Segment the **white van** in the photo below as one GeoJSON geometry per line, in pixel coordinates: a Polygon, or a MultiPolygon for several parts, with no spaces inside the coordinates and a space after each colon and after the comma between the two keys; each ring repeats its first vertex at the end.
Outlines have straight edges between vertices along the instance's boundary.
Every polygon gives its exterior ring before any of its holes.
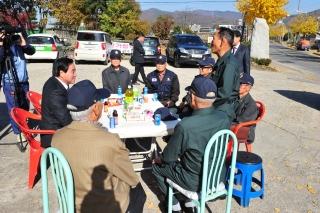
{"type": "Polygon", "coordinates": [[[75,64],[79,64],[80,60],[83,61],[102,61],[104,65],[108,64],[109,55],[112,48],[112,44],[110,36],[108,33],[100,31],[86,30],[81,30],[77,32],[77,39],[76,41],[74,54],[75,64]]]}

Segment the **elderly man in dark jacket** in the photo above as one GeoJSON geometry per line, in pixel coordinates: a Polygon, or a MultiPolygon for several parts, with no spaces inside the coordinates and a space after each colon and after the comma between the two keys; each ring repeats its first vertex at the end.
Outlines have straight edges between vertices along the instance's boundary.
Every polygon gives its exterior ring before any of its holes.
{"type": "Polygon", "coordinates": [[[145,37],[143,34],[139,34],[133,44],[133,61],[135,64],[135,72],[132,79],[132,84],[135,85],[139,85],[139,83],[137,81],[139,73],[140,72],[142,78],[145,84],[146,82],[146,78],[143,65],[145,52],[142,46],[141,42],[143,42],[145,37]]]}
{"type": "MultiPolygon", "coordinates": [[[[245,73],[243,73],[240,77],[240,81],[239,98],[240,99],[235,102],[236,111],[235,109],[236,116],[233,122],[234,124],[256,120],[258,116],[258,112],[256,103],[249,93],[254,83],[254,79],[249,74],[245,73]]],[[[257,125],[254,125],[250,126],[250,131],[248,139],[248,142],[251,143],[254,141],[255,137],[255,126],[257,125]]]]}
{"type": "MultiPolygon", "coordinates": [[[[69,84],[74,84],[77,76],[75,66],[72,59],[68,58],[61,58],[56,60],[53,64],[53,68],[52,72],[53,76],[49,78],[46,82],[43,87],[41,109],[42,107],[42,118],[40,128],[46,130],[56,130],[68,125],[72,122],[72,119],[69,112],[67,108],[68,98],[67,91],[69,88],[69,84]]],[[[52,135],[41,135],[41,147],[48,147],[51,145],[52,135]]]]}
{"type": "Polygon", "coordinates": [[[122,92],[122,94],[125,93],[126,89],[127,89],[130,82],[130,73],[128,69],[127,68],[120,65],[122,56],[121,55],[121,51],[116,49],[111,51],[110,56],[111,65],[102,72],[102,76],[103,88],[107,89],[113,94],[117,94],[118,92],[118,88],[121,88],[122,92]]]}

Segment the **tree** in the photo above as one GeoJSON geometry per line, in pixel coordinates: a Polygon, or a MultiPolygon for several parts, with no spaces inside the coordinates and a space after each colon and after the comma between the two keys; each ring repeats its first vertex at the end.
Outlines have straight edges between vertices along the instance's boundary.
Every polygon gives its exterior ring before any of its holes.
{"type": "Polygon", "coordinates": [[[279,37],[279,38],[283,36],[286,31],[285,26],[282,24],[277,24],[272,26],[271,25],[269,33],[270,37],[275,37],[273,38],[279,37]]]}
{"type": "MultiPolygon", "coordinates": [[[[25,29],[25,26],[27,22],[29,26],[32,26],[30,15],[31,14],[33,13],[34,0],[4,0],[0,1],[0,12],[3,14],[2,19],[5,17],[9,17],[13,18],[9,21],[15,26],[19,26],[25,29]],[[14,19],[16,22],[15,24],[13,21],[14,19]],[[23,17],[26,16],[26,18],[23,17]]],[[[27,35],[26,31],[24,31],[22,36],[26,37],[27,35]]]]}
{"type": "Polygon", "coordinates": [[[179,26],[175,26],[174,25],[173,30],[171,34],[181,34],[182,32],[181,27],[179,26]]]}
{"type": "Polygon", "coordinates": [[[61,25],[67,28],[73,28],[73,29],[80,25],[80,21],[84,19],[86,14],[84,14],[80,11],[81,10],[74,5],[76,5],[78,1],[76,0],[72,0],[68,1],[64,0],[43,0],[41,1],[42,5],[41,8],[47,8],[47,12],[48,10],[51,11],[46,13],[50,14],[60,21],[61,25]]]}
{"type": "Polygon", "coordinates": [[[108,6],[106,10],[99,16],[100,20],[100,26],[102,30],[107,32],[111,34],[112,36],[119,37],[127,39],[131,39],[140,33],[147,34],[149,31],[149,25],[147,21],[141,21],[139,18],[142,12],[140,8],[140,4],[132,0],[124,0],[120,1],[112,1],[108,2],[108,6]]]}
{"type": "Polygon", "coordinates": [[[152,29],[155,35],[159,37],[161,38],[159,39],[165,39],[167,38],[169,34],[171,29],[174,22],[173,17],[169,15],[160,15],[159,17],[158,15],[156,22],[153,24],[152,29]]]}
{"type": "Polygon", "coordinates": [[[193,24],[198,23],[199,17],[199,15],[190,10],[192,9],[188,7],[187,6],[184,10],[180,11],[177,12],[176,26],[177,25],[183,27],[181,28],[186,28],[193,24]]]}
{"type": "Polygon", "coordinates": [[[282,8],[289,3],[288,0],[236,0],[237,4],[235,6],[238,10],[244,14],[244,22],[248,24],[252,24],[255,18],[262,18],[266,19],[266,20],[269,25],[274,24],[276,23],[278,19],[283,18],[289,14],[282,8]]]}
{"type": "Polygon", "coordinates": [[[297,16],[289,23],[289,27],[292,33],[295,34],[303,34],[304,36],[309,35],[313,35],[317,33],[318,27],[317,18],[313,16],[309,16],[301,14],[297,16]]]}

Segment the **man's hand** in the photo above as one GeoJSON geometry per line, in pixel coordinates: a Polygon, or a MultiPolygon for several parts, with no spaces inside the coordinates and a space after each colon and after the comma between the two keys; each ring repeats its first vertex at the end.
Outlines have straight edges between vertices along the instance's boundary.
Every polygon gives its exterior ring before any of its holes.
{"type": "Polygon", "coordinates": [[[174,105],[173,100],[172,102],[171,100],[167,102],[167,107],[172,107],[174,105]]]}
{"type": "Polygon", "coordinates": [[[0,33],[0,46],[3,46],[3,41],[5,37],[4,33],[0,33]]]}
{"type": "Polygon", "coordinates": [[[152,164],[157,164],[161,165],[162,163],[162,159],[159,157],[156,158],[152,160],[152,164]]]}
{"type": "Polygon", "coordinates": [[[183,102],[181,102],[179,106],[180,109],[184,108],[187,104],[187,102],[185,101],[183,102]]]}
{"type": "Polygon", "coordinates": [[[21,41],[20,46],[22,46],[23,47],[27,45],[25,40],[23,36],[21,34],[20,37],[21,41]]]}

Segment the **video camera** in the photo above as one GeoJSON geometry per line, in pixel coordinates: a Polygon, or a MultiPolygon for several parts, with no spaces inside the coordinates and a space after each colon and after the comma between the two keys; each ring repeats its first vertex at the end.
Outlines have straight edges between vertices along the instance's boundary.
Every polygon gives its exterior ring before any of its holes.
{"type": "MultiPolygon", "coordinates": [[[[23,28],[19,27],[15,27],[10,25],[3,25],[1,26],[0,27],[0,33],[2,33],[9,39],[5,39],[8,40],[6,41],[13,44],[17,44],[22,41],[19,34],[15,34],[23,32],[23,28]]],[[[0,41],[2,41],[4,40],[0,38],[0,41]]]]}

